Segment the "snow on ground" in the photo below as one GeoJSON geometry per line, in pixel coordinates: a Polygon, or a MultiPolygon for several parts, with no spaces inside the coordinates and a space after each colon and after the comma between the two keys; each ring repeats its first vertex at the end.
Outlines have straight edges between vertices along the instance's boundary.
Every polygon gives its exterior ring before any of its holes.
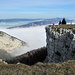
{"type": "Polygon", "coordinates": [[[46,46],[46,37],[45,30],[45,26],[38,26],[36,27],[25,28],[21,28],[7,29],[0,29],[0,30],[5,32],[9,34],[22,40],[26,42],[26,44],[27,42],[29,47],[25,48],[21,50],[17,50],[14,52],[11,53],[16,56],[16,55],[20,55],[27,52],[32,50],[35,49],[45,46],[46,46]]]}

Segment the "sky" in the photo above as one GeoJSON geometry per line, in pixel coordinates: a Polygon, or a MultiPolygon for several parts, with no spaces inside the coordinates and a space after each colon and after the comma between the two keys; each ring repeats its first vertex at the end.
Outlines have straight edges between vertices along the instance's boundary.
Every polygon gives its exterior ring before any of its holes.
{"type": "Polygon", "coordinates": [[[62,17],[68,18],[75,19],[75,14],[74,16],[75,12],[75,0],[0,0],[0,16],[1,20],[3,18],[50,18],[61,17],[64,18],[62,17]]]}

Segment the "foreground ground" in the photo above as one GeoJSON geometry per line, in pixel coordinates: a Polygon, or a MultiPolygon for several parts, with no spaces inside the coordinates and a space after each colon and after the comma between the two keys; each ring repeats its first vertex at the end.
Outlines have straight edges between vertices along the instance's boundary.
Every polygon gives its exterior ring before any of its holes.
{"type": "Polygon", "coordinates": [[[5,64],[1,62],[0,63],[0,75],[75,75],[75,60],[71,60],[73,61],[70,61],[62,63],[49,63],[51,64],[38,63],[32,66],[30,66],[23,64],[5,64]]]}

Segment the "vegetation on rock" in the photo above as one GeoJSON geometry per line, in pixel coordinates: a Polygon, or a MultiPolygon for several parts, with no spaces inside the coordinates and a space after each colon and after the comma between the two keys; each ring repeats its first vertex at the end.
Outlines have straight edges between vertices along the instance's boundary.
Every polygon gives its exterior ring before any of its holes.
{"type": "Polygon", "coordinates": [[[17,64],[18,62],[29,65],[33,65],[38,62],[43,62],[45,59],[47,55],[47,51],[46,47],[44,47],[34,50],[31,51],[21,55],[13,58],[9,60],[6,61],[10,64],[17,64]]]}

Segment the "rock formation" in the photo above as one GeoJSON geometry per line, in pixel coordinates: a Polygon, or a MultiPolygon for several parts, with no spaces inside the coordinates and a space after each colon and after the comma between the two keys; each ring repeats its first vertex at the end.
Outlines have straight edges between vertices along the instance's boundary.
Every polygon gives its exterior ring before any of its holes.
{"type": "Polygon", "coordinates": [[[23,47],[27,46],[27,44],[21,40],[9,35],[10,34],[8,34],[4,32],[0,31],[0,58],[4,59],[7,58],[7,60],[10,56],[10,53],[15,50],[18,49],[22,48],[23,47]]]}
{"type": "Polygon", "coordinates": [[[64,29],[62,25],[62,27],[59,27],[59,25],[55,27],[54,26],[50,27],[52,26],[47,26],[46,28],[46,32],[47,40],[46,38],[47,46],[47,51],[48,55],[47,55],[46,59],[48,63],[52,62],[57,63],[57,62],[61,62],[69,60],[75,59],[75,33],[74,32],[75,30],[72,30],[75,28],[66,28],[68,27],[72,27],[68,25],[67,27],[66,25],[64,29]]]}

